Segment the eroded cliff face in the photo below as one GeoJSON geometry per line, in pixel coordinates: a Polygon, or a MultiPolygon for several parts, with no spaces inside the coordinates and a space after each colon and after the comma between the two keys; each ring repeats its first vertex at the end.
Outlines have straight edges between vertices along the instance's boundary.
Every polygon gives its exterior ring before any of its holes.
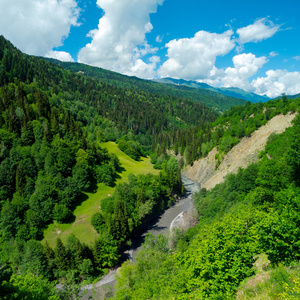
{"type": "Polygon", "coordinates": [[[258,160],[258,153],[264,149],[269,136],[273,133],[277,133],[278,134],[284,132],[287,128],[292,126],[292,120],[295,118],[296,114],[289,114],[285,115],[279,115],[274,117],[265,125],[256,130],[250,137],[245,137],[225,155],[217,169],[215,169],[216,163],[215,155],[219,152],[215,148],[204,158],[202,158],[194,162],[193,166],[188,166],[183,174],[189,178],[200,183],[201,187],[210,190],[216,185],[224,181],[224,177],[230,173],[237,173],[239,167],[245,168],[252,163],[258,160]]]}

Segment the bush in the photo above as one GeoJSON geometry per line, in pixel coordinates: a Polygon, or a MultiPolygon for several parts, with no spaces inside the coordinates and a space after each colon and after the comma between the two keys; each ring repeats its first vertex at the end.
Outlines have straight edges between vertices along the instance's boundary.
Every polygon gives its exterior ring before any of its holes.
{"type": "Polygon", "coordinates": [[[114,168],[112,167],[114,166],[108,165],[107,164],[105,165],[97,166],[96,169],[96,174],[97,182],[99,182],[103,183],[108,186],[112,186],[114,184],[114,180],[116,173],[114,168]]]}
{"type": "Polygon", "coordinates": [[[101,231],[101,226],[102,228],[105,223],[104,219],[101,213],[100,212],[96,212],[98,213],[93,214],[91,221],[92,226],[93,226],[98,233],[101,231]]]}
{"type": "Polygon", "coordinates": [[[53,219],[57,221],[59,223],[64,223],[68,221],[71,218],[72,214],[70,210],[63,204],[58,204],[56,203],[53,210],[53,219]]]}

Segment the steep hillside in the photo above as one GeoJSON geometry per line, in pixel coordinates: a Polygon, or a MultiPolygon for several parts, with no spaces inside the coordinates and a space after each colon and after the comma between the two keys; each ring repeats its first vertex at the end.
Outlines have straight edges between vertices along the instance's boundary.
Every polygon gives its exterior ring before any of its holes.
{"type": "Polygon", "coordinates": [[[183,190],[181,182],[179,165],[175,158],[165,156],[163,170],[154,169],[149,157],[154,134],[173,129],[178,129],[215,119],[218,115],[202,103],[170,96],[159,96],[143,91],[118,87],[63,69],[43,59],[23,54],[0,35],[0,245],[0,299],[10,299],[19,298],[22,280],[33,282],[35,286],[46,285],[54,293],[53,284],[48,280],[71,281],[77,284],[81,281],[94,279],[119,262],[121,250],[138,228],[162,211],[174,201],[174,194],[181,194],[183,190]]]}
{"type": "Polygon", "coordinates": [[[221,93],[207,89],[199,88],[196,89],[192,87],[183,85],[166,84],[158,83],[153,81],[140,79],[135,77],[131,77],[127,76],[100,68],[89,66],[84,64],[67,62],[63,62],[53,59],[46,59],[64,68],[99,80],[116,86],[145,91],[163,96],[164,95],[169,95],[201,102],[216,111],[223,112],[233,106],[237,105],[241,105],[245,103],[245,100],[237,98],[234,96],[227,96],[221,93]]]}
{"type": "Polygon", "coordinates": [[[216,147],[212,150],[211,150],[207,156],[194,162],[192,166],[187,166],[184,175],[200,183],[201,187],[211,190],[214,186],[224,181],[226,175],[233,173],[237,173],[240,167],[245,168],[258,160],[259,151],[263,151],[268,139],[271,134],[279,134],[285,131],[288,127],[292,126],[292,120],[295,118],[296,114],[287,114],[285,115],[279,115],[274,117],[264,125],[252,133],[250,137],[245,137],[224,156],[220,164],[216,158],[218,151],[216,147]]]}

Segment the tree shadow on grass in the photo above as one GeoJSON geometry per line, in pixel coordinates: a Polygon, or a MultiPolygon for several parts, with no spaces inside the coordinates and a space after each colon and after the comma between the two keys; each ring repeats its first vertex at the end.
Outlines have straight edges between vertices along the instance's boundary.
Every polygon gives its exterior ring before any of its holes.
{"type": "Polygon", "coordinates": [[[86,194],[81,192],[76,198],[76,199],[72,205],[70,206],[70,210],[73,212],[77,206],[81,205],[81,204],[89,198],[87,194],[86,196],[86,194]]]}
{"type": "Polygon", "coordinates": [[[118,173],[122,173],[123,172],[127,170],[122,166],[119,166],[117,170],[118,173]]]}
{"type": "Polygon", "coordinates": [[[86,192],[91,193],[96,193],[98,188],[97,182],[94,178],[92,181],[91,179],[91,183],[88,189],[86,189],[86,192]]]}
{"type": "Polygon", "coordinates": [[[74,212],[72,212],[67,219],[63,221],[64,222],[59,224],[71,224],[75,222],[76,216],[72,213],[74,212]]]}

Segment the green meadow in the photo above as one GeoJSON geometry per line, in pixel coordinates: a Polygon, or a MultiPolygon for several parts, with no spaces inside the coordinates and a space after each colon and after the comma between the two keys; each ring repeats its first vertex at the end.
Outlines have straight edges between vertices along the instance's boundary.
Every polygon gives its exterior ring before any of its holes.
{"type": "MultiPolygon", "coordinates": [[[[56,221],[48,226],[44,233],[44,241],[48,241],[51,246],[54,246],[56,238],[60,237],[64,243],[68,236],[73,233],[80,241],[89,244],[94,241],[98,234],[91,225],[91,216],[100,209],[101,200],[113,194],[116,187],[108,187],[101,183],[97,187],[96,191],[92,193],[85,193],[79,204],[74,211],[75,220],[73,223],[63,224],[58,224],[56,221]]],[[[145,158],[142,157],[140,161],[135,161],[120,150],[114,142],[109,142],[105,143],[101,143],[101,147],[107,148],[109,152],[116,154],[120,161],[122,170],[119,174],[120,178],[117,178],[116,185],[121,182],[127,182],[128,176],[130,174],[147,174],[149,173],[157,175],[159,170],[154,169],[149,157],[145,158]]]]}

